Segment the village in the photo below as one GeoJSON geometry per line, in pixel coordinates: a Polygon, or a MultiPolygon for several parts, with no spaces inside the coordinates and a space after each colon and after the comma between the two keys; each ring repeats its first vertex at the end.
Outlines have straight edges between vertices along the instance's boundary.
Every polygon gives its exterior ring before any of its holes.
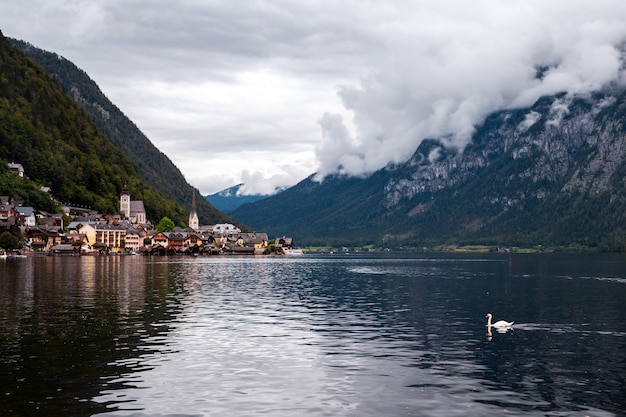
{"type": "MultiPolygon", "coordinates": [[[[63,204],[63,214],[48,213],[25,206],[7,196],[0,196],[0,234],[7,231],[22,237],[18,248],[8,254],[4,251],[0,256],[25,256],[29,254],[68,255],[194,255],[265,255],[269,254],[298,255],[303,252],[293,248],[293,240],[289,237],[280,237],[270,241],[266,233],[244,232],[238,227],[230,223],[207,225],[199,225],[194,194],[187,228],[174,227],[172,231],[163,231],[147,221],[143,201],[131,199],[130,190],[125,185],[120,196],[120,214],[102,214],[86,208],[63,204]],[[72,221],[64,225],[64,216],[72,221]]],[[[25,175],[21,164],[9,163],[9,172],[18,176],[25,175]]],[[[50,193],[50,188],[42,187],[41,192],[50,193]]]]}

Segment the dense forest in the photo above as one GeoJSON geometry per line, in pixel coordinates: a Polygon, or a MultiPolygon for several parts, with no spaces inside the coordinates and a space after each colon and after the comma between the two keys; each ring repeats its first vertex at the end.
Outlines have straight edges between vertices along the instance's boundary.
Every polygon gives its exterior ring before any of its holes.
{"type": "Polygon", "coordinates": [[[103,213],[119,213],[119,195],[124,184],[128,184],[135,200],[143,200],[150,221],[156,221],[167,215],[181,225],[185,224],[189,209],[173,201],[154,187],[145,183],[139,174],[136,163],[110,141],[91,121],[80,107],[66,95],[48,73],[15,47],[0,32],[0,159],[4,165],[9,162],[21,163],[29,181],[17,181],[7,177],[6,169],[0,169],[0,194],[22,199],[36,207],[51,210],[49,203],[44,204],[34,190],[39,186],[50,186],[57,201],[90,207],[103,213]]]}
{"type": "MultiPolygon", "coordinates": [[[[77,103],[100,131],[133,162],[137,172],[147,186],[142,188],[131,187],[132,198],[152,201],[156,202],[157,197],[150,190],[156,189],[185,208],[184,213],[190,209],[192,197],[195,193],[196,207],[202,225],[226,222],[236,224],[243,230],[247,230],[246,226],[216,209],[200,195],[199,191],[190,185],[179,170],[168,157],[158,150],[131,120],[104,95],[96,83],[83,71],[71,62],[54,53],[42,50],[24,41],[9,39],[12,44],[21,50],[45,69],[67,95],[77,103]]],[[[179,224],[186,223],[181,213],[173,214],[179,224]]]]}

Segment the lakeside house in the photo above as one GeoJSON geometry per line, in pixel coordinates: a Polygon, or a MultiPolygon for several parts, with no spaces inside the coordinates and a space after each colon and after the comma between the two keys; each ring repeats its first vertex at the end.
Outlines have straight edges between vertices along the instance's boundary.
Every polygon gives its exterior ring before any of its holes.
{"type": "Polygon", "coordinates": [[[173,232],[158,232],[149,224],[135,224],[128,220],[100,217],[94,220],[74,220],[67,225],[67,233],[63,233],[60,227],[53,221],[51,225],[41,224],[29,226],[24,234],[26,247],[34,251],[68,254],[73,252],[65,245],[92,249],[96,248],[103,253],[123,253],[127,252],[156,255],[179,255],[188,254],[193,255],[238,254],[260,255],[269,253],[269,239],[267,233],[250,233],[240,232],[237,226],[230,224],[209,225],[201,227],[197,230],[176,228],[173,232]]]}
{"type": "MultiPolygon", "coordinates": [[[[120,196],[120,215],[103,215],[87,208],[68,206],[63,207],[65,214],[73,219],[69,224],[63,225],[63,215],[48,213],[24,206],[18,201],[13,201],[7,196],[0,196],[0,231],[10,231],[23,236],[22,248],[30,251],[55,254],[78,254],[87,252],[110,253],[138,253],[154,255],[208,255],[223,254],[260,255],[269,253],[269,239],[267,233],[246,233],[233,224],[223,223],[211,225],[199,225],[194,196],[189,217],[189,226],[185,229],[176,228],[173,232],[158,232],[146,219],[145,209],[142,201],[132,201],[129,188],[125,185],[120,196]]],[[[292,239],[283,237],[277,240],[277,247],[291,247],[292,239]]],[[[20,164],[8,164],[16,175],[25,175],[20,164]]],[[[42,192],[51,193],[50,189],[46,187],[42,192]]]]}

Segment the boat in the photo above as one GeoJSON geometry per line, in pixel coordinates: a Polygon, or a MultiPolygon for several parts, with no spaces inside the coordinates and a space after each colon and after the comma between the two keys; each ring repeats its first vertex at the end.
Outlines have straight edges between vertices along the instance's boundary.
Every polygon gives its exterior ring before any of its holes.
{"type": "Polygon", "coordinates": [[[82,245],[84,246],[81,246],[81,255],[100,255],[100,253],[99,249],[97,249],[91,246],[86,245],[82,245]]]}
{"type": "Polygon", "coordinates": [[[24,258],[28,257],[20,252],[22,251],[17,250],[13,250],[9,252],[4,252],[4,258],[11,259],[20,258],[24,258]]]}
{"type": "Polygon", "coordinates": [[[285,248],[284,247],[282,251],[284,255],[289,256],[300,256],[304,254],[303,250],[301,249],[285,248]]]}

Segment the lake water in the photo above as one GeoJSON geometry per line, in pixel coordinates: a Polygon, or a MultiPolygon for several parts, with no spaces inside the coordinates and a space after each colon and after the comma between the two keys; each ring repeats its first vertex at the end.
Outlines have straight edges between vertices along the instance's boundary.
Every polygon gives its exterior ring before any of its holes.
{"type": "Polygon", "coordinates": [[[626,416],[626,257],[619,255],[438,255],[353,253],[292,258],[266,257],[38,257],[0,261],[0,415],[13,416],[300,416],[626,416]],[[515,320],[512,331],[487,333],[485,315],[489,311],[498,319],[515,320]]]}

